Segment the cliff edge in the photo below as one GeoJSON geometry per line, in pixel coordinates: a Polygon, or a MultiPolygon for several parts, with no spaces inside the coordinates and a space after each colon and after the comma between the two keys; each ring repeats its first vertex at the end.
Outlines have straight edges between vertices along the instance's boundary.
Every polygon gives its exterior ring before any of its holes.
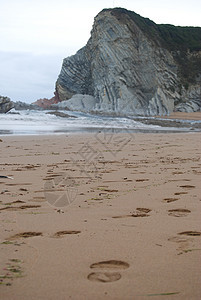
{"type": "MultiPolygon", "coordinates": [[[[64,59],[61,71],[57,80],[55,94],[59,101],[70,100],[70,109],[73,109],[73,100],[76,94],[85,95],[84,99],[87,103],[87,95],[93,96],[94,101],[89,111],[115,114],[151,116],[149,115],[167,115],[174,111],[199,111],[201,107],[201,27],[178,27],[171,25],[158,25],[148,19],[144,18],[133,12],[120,8],[102,10],[95,18],[91,36],[87,44],[74,55],[64,59]]],[[[68,109],[68,101],[65,101],[68,109]]],[[[82,109],[88,105],[86,105],[82,105],[82,109]]],[[[79,110],[77,104],[75,109],[79,110]]]]}

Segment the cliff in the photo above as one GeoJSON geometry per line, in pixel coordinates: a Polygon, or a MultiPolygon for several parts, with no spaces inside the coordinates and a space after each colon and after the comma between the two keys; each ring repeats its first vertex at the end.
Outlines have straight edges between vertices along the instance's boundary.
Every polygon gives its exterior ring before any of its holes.
{"type": "MultiPolygon", "coordinates": [[[[175,110],[186,111],[197,111],[201,109],[201,27],[178,27],[171,25],[158,25],[148,19],[142,17],[133,12],[119,8],[102,10],[95,18],[91,36],[85,47],[79,50],[75,55],[65,58],[56,85],[56,93],[58,101],[70,100],[70,109],[73,109],[73,100],[76,94],[85,95],[85,103],[87,103],[87,95],[92,96],[95,102],[90,110],[105,113],[131,115],[166,115],[175,110]]],[[[88,107],[82,103],[82,107],[88,107]]],[[[79,109],[76,103],[75,109],[79,109]]]]}

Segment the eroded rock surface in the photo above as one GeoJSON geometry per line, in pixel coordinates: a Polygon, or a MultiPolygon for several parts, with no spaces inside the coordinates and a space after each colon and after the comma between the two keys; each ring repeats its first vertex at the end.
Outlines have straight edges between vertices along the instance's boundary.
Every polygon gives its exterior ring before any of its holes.
{"type": "Polygon", "coordinates": [[[95,105],[96,105],[96,101],[94,97],[89,95],[75,94],[77,95],[72,96],[72,98],[71,99],[60,102],[58,104],[54,104],[50,107],[57,109],[66,110],[81,111],[85,112],[89,112],[94,109],[95,105]]]}
{"type": "MultiPolygon", "coordinates": [[[[200,110],[201,104],[201,94],[200,90],[201,74],[201,35],[201,28],[189,28],[196,36],[196,42],[200,46],[195,49],[192,47],[188,49],[188,40],[184,43],[177,40],[178,33],[182,35],[182,31],[177,27],[169,25],[157,25],[148,19],[144,19],[133,12],[118,8],[120,9],[108,9],[101,12],[96,16],[90,38],[86,46],[79,50],[75,55],[65,58],[56,85],[56,93],[60,101],[71,99],[69,103],[69,110],[82,105],[82,110],[131,115],[167,115],[175,110],[184,111],[195,111],[200,110]],[[93,106],[85,108],[83,104],[76,105],[79,101],[73,96],[77,94],[88,95],[94,97],[93,106]]],[[[187,27],[184,27],[184,36],[188,31],[187,27]]]]}
{"type": "Polygon", "coordinates": [[[0,96],[0,113],[6,113],[12,109],[14,105],[13,106],[13,102],[9,99],[11,98],[0,96]]]}

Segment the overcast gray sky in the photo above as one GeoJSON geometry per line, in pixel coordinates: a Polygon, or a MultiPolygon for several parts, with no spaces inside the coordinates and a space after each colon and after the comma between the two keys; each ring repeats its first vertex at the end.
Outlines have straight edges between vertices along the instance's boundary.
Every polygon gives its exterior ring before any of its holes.
{"type": "Polygon", "coordinates": [[[166,23],[183,26],[201,26],[201,0],[195,0],[188,1],[184,0],[85,0],[0,0],[0,69],[1,73],[0,88],[0,95],[8,96],[14,101],[24,101],[30,103],[40,98],[46,97],[50,99],[53,95],[56,80],[60,71],[63,58],[73,54],[82,47],[84,46],[89,38],[93,23],[94,18],[103,8],[122,7],[134,11],[144,17],[147,17],[157,23],[166,23]]]}

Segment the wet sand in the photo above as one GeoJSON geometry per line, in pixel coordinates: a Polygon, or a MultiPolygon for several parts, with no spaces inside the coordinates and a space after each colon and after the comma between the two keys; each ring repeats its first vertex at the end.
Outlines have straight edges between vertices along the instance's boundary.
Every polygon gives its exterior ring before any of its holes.
{"type": "Polygon", "coordinates": [[[84,135],[39,136],[17,136],[1,137],[0,146],[0,175],[13,177],[13,179],[0,178],[0,218],[1,222],[0,259],[0,299],[22,300],[27,299],[120,299],[201,299],[201,217],[201,133],[149,134],[132,133],[113,134],[109,131],[84,135]]]}
{"type": "Polygon", "coordinates": [[[171,116],[164,116],[163,118],[167,119],[168,118],[173,119],[188,120],[195,120],[200,121],[201,119],[201,112],[186,113],[184,112],[173,112],[173,113],[169,115],[171,116]]]}

